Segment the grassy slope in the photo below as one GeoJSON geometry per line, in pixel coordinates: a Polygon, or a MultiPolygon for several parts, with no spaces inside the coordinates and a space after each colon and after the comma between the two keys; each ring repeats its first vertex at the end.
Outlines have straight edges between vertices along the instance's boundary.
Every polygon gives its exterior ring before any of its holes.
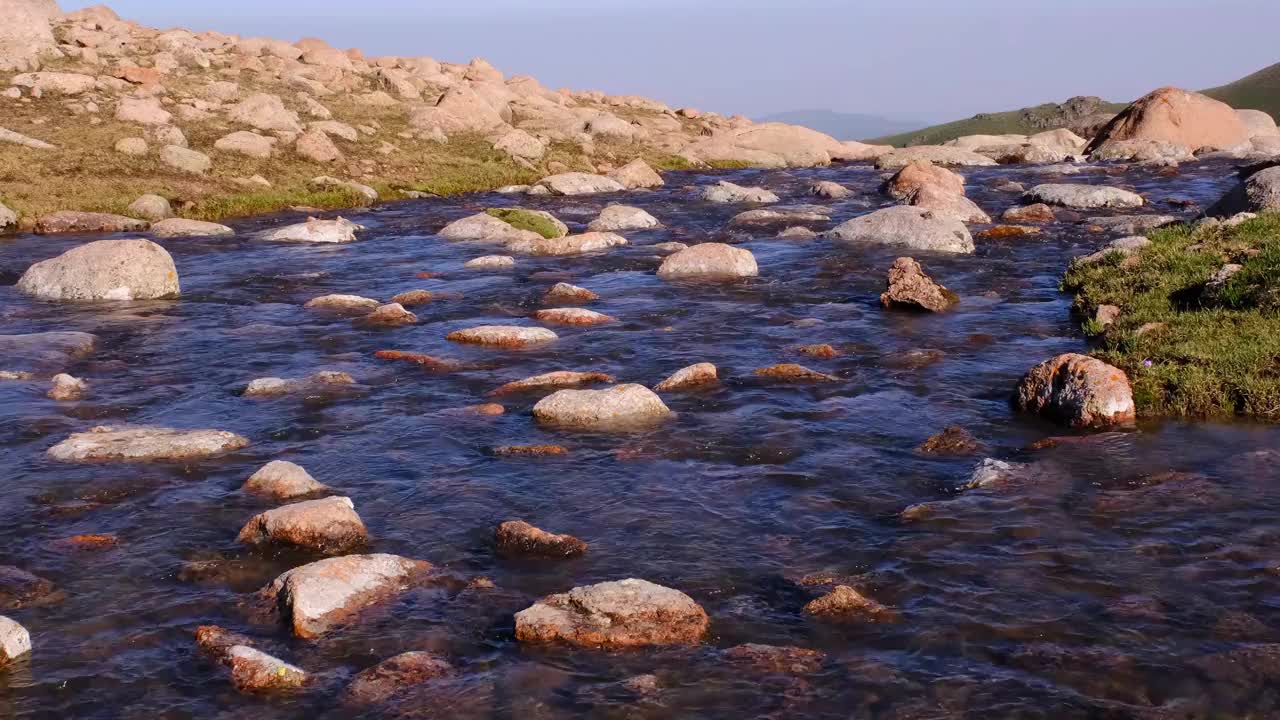
{"type": "Polygon", "coordinates": [[[1280,120],[1280,62],[1227,85],[1203,91],[1206,95],[1222,101],[1236,108],[1261,110],[1280,120]]]}
{"type": "MultiPolygon", "coordinates": [[[[1054,106],[1050,104],[1006,112],[982,114],[968,119],[876,139],[867,142],[900,146],[911,144],[937,144],[966,135],[985,134],[1032,134],[1044,129],[1031,126],[1022,119],[1025,112],[1044,111],[1054,106]]],[[[1280,120],[1280,63],[1224,86],[1203,92],[1236,108],[1264,110],[1280,120]]],[[[1111,109],[1117,113],[1124,108],[1124,104],[1114,104],[1111,109]]]]}
{"type": "MultiPolygon", "coordinates": [[[[307,161],[282,142],[271,159],[256,159],[214,150],[213,143],[228,132],[243,129],[217,117],[202,121],[179,121],[191,148],[208,154],[215,163],[206,177],[178,172],[160,162],[156,142],[146,157],[129,157],[113,151],[117,139],[145,136],[143,127],[114,121],[112,108],[101,113],[98,125],[68,113],[59,97],[46,97],[26,103],[0,99],[0,125],[57,145],[58,151],[41,151],[10,145],[0,146],[0,199],[27,223],[46,213],[67,209],[125,214],[125,208],[141,194],[154,193],[169,198],[179,216],[207,220],[254,215],[292,207],[344,208],[363,204],[362,198],[344,190],[312,190],[307,181],[321,175],[352,179],[376,188],[385,200],[403,196],[398,190],[414,190],[446,195],[492,189],[501,185],[530,183],[551,173],[550,164],[559,163],[571,170],[592,171],[592,162],[620,165],[640,156],[658,170],[687,168],[683,159],[645,147],[597,142],[593,157],[587,158],[576,144],[556,143],[534,170],[521,167],[480,137],[455,137],[447,144],[398,137],[407,127],[407,108],[370,108],[338,95],[320,100],[341,122],[378,128],[377,135],[354,142],[332,138],[347,159],[330,164],[307,161]],[[259,174],[272,183],[271,189],[246,184],[239,180],[259,174]],[[382,140],[393,144],[395,151],[384,154],[377,151],[382,140]]],[[[193,92],[215,76],[174,76],[165,80],[170,92],[193,92]]],[[[283,85],[252,83],[241,79],[242,96],[258,90],[280,94],[290,106],[296,91],[283,85]]],[[[8,87],[10,74],[0,74],[0,87],[8,87]]],[[[47,70],[77,69],[70,62],[47,70]]]]}
{"type": "Polygon", "coordinates": [[[1077,293],[1076,307],[1090,319],[1100,304],[1118,305],[1123,315],[1099,337],[1099,357],[1129,372],[1141,414],[1216,417],[1238,414],[1280,422],[1280,214],[1267,214],[1233,229],[1176,227],[1150,233],[1152,244],[1128,263],[1116,253],[1095,265],[1071,267],[1064,280],[1064,288],[1077,293]],[[1244,269],[1231,279],[1215,300],[1205,300],[1199,289],[1226,261],[1242,264],[1244,269]],[[1139,334],[1138,329],[1149,323],[1161,323],[1162,327],[1139,334]]]}

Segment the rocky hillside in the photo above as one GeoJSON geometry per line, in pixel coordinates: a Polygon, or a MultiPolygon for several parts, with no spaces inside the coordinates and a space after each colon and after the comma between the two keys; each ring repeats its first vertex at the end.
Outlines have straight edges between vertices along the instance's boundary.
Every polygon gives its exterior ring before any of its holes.
{"type": "Polygon", "coordinates": [[[480,58],[463,65],[422,57],[366,57],[359,50],[334,48],[315,38],[296,42],[141,26],[102,6],[63,14],[51,0],[0,0],[0,90],[0,198],[29,225],[40,215],[64,209],[120,213],[141,194],[167,197],[183,217],[210,219],[269,211],[291,206],[338,207],[419,193],[448,194],[522,184],[564,171],[608,172],[639,158],[656,168],[814,165],[868,157],[866,145],[839,142],[818,132],[781,124],[763,124],[688,108],[674,109],[650,98],[548,89],[529,76],[508,76],[480,58]]]}
{"type": "Polygon", "coordinates": [[[1204,91],[1204,94],[1238,108],[1249,108],[1264,111],[1280,121],[1280,62],[1232,83],[1204,91]]]}

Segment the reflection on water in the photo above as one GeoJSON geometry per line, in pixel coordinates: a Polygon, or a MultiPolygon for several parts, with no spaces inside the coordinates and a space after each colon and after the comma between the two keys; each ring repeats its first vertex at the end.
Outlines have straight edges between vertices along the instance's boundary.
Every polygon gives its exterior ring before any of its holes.
{"type": "MultiPolygon", "coordinates": [[[[1209,656],[1280,639],[1276,589],[1279,432],[1266,426],[1166,423],[1028,448],[1061,430],[1011,413],[1006,398],[1017,377],[1038,360],[1085,347],[1056,284],[1067,260],[1110,239],[1064,223],[1035,238],[985,242],[972,257],[915,256],[964,301],[946,316],[882,312],[876,302],[895,252],[725,230],[737,207],[701,204],[686,187],[709,179],[673,172],[667,190],[625,197],[661,219],[666,229],[627,233],[632,246],[585,258],[520,258],[513,273],[464,271],[461,263],[491,250],[439,241],[431,234],[448,221],[512,197],[402,202],[356,215],[370,229],[352,246],[308,247],[255,242],[254,233],[296,216],[239,222],[236,240],[162,240],[177,261],[185,294],[181,302],[95,307],[39,305],[0,287],[0,335],[70,329],[99,335],[99,351],[67,368],[92,384],[86,401],[58,404],[44,398],[45,383],[0,382],[0,561],[54,580],[67,597],[53,606],[10,611],[35,637],[34,658],[0,673],[0,716],[104,718],[350,718],[338,701],[350,675],[400,651],[434,650],[463,671],[368,717],[563,718],[723,718],[1198,717],[1277,713],[1276,661],[1240,665],[1209,656]],[[309,555],[248,553],[233,541],[242,523],[265,506],[236,490],[253,471],[271,459],[293,460],[355,502],[379,550],[427,559],[459,577],[489,576],[497,590],[424,587],[318,643],[296,642],[246,609],[245,595],[309,555]],[[613,653],[517,647],[510,615],[543,594],[620,577],[641,577],[686,591],[709,611],[713,634],[704,648],[613,653]],[[557,369],[601,372],[652,386],[680,367],[707,360],[721,367],[719,386],[665,397],[679,418],[665,427],[628,435],[567,434],[535,427],[528,411],[538,395],[506,395],[503,417],[453,413],[509,381],[557,369]],[[70,433],[104,422],[126,422],[235,430],[254,443],[233,455],[191,464],[64,466],[46,461],[44,450],[70,433]],[[200,623],[217,623],[274,641],[280,655],[320,676],[313,692],[286,698],[244,697],[193,646],[191,631],[200,623]],[[601,294],[591,308],[620,320],[599,328],[556,328],[558,343],[519,352],[447,344],[445,334],[474,324],[525,324],[548,287],[563,279],[601,294]],[[725,287],[659,282],[653,243],[734,241],[757,255],[761,278],[725,287]],[[387,298],[417,288],[456,294],[416,309],[419,325],[379,330],[301,308],[306,299],[333,292],[387,298]],[[950,424],[968,428],[994,457],[1030,465],[1027,481],[996,491],[956,493],[980,458],[924,455],[914,448],[950,424]],[[855,585],[902,614],[899,624],[857,625],[814,622],[799,609],[820,592],[803,580],[821,574],[855,585]],[[589,554],[561,562],[499,559],[491,543],[493,527],[513,517],[588,540],[589,554]],[[248,400],[238,393],[253,377],[303,377],[321,369],[349,372],[360,385],[337,395],[248,400]],[[719,651],[744,642],[802,646],[826,653],[819,667],[789,674],[732,663],[719,651]],[[837,383],[787,385],[751,377],[754,368],[794,361],[841,378],[837,383]],[[381,349],[421,352],[464,364],[454,373],[374,359],[381,349]],[[493,446],[564,444],[565,457],[495,457],[493,446]],[[58,540],[84,533],[115,533],[118,547],[73,551],[58,540]],[[840,351],[832,360],[801,355],[796,348],[825,342],[840,351]],[[930,513],[908,522],[900,511],[923,502],[930,513]],[[657,689],[627,679],[654,673],[657,689]]],[[[763,185],[800,204],[813,179],[834,179],[860,192],[832,206],[836,223],[880,204],[876,171],[854,166],[817,170],[731,173],[733,181],[763,185]]],[[[1144,170],[1095,170],[1065,179],[1133,185],[1167,213],[1169,196],[1211,203],[1230,182],[1230,167],[1206,165],[1163,178],[1144,170]]],[[[993,215],[1018,201],[997,183],[1059,180],[1033,167],[971,170],[968,194],[993,215]]],[[[22,237],[0,241],[0,278],[10,285],[31,262],[59,253],[84,238],[22,237]]],[[[608,200],[538,198],[527,202],[582,227],[608,200]]]]}

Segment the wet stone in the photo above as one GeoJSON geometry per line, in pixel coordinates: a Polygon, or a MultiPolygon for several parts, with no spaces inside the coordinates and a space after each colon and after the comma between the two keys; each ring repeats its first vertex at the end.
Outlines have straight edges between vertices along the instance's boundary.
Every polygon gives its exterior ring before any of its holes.
{"type": "Polygon", "coordinates": [[[754,374],[759,377],[782,380],[789,380],[815,382],[834,382],[840,380],[837,377],[816,371],[797,364],[781,364],[756,370],[754,374]]]}
{"type": "Polygon", "coordinates": [[[67,462],[90,462],[113,461],[133,462],[155,460],[188,460],[208,457],[249,445],[248,439],[229,432],[213,430],[184,430],[139,426],[130,427],[100,426],[83,433],[76,433],[48,450],[48,455],[54,459],[67,462]]]}
{"type": "Polygon", "coordinates": [[[578,538],[563,534],[553,534],[522,521],[510,521],[500,524],[495,534],[495,540],[499,551],[504,555],[513,556],[527,555],[553,557],[570,557],[580,555],[587,551],[587,544],[578,538]]]}
{"type": "Polygon", "coordinates": [[[11,610],[46,606],[60,601],[63,597],[57,590],[53,582],[16,567],[0,565],[0,609],[11,610]]]}
{"type": "Polygon", "coordinates": [[[315,480],[303,467],[288,461],[272,461],[255,472],[246,482],[241,489],[245,492],[278,500],[287,500],[328,491],[327,487],[315,480]]]}
{"type": "Polygon", "coordinates": [[[323,560],[288,571],[277,578],[259,593],[263,600],[276,605],[295,635],[301,638],[318,638],[337,626],[354,620],[361,610],[390,598],[408,588],[417,578],[431,570],[431,565],[425,562],[387,554],[353,555],[323,560]]]}
{"type": "Polygon", "coordinates": [[[580,327],[601,325],[616,322],[616,319],[607,315],[581,308],[553,308],[536,311],[533,316],[535,320],[549,324],[580,327]]]}
{"type": "Polygon", "coordinates": [[[516,638],[523,643],[563,643],[574,646],[617,649],[650,646],[699,644],[708,630],[709,620],[704,610],[688,596],[676,590],[638,579],[629,579],[575,588],[569,592],[549,596],[527,609],[516,614],[516,638]]]}
{"type": "Polygon", "coordinates": [[[404,691],[438,678],[449,676],[455,672],[454,667],[443,658],[429,652],[415,651],[397,655],[358,673],[346,690],[345,702],[358,705],[373,705],[385,703],[404,691]]]}
{"type": "Polygon", "coordinates": [[[519,392],[542,390],[552,388],[575,387],[596,383],[612,383],[616,381],[614,377],[605,373],[593,372],[555,371],[542,374],[505,384],[493,391],[491,395],[500,395],[519,392]]]}
{"type": "Polygon", "coordinates": [[[501,457],[537,457],[560,456],[569,454],[568,449],[558,445],[507,445],[496,447],[493,451],[494,455],[501,457]]]}
{"type": "Polygon", "coordinates": [[[965,455],[975,453],[981,450],[982,444],[967,430],[958,426],[950,426],[940,433],[931,437],[920,446],[919,451],[930,454],[965,455]]]}
{"type": "Polygon", "coordinates": [[[322,499],[298,502],[265,512],[251,519],[244,527],[237,538],[239,542],[252,546],[272,544],[284,544],[304,547],[331,554],[343,552],[362,545],[368,541],[368,533],[350,498],[342,497],[331,497],[322,499]]]}
{"type": "Polygon", "coordinates": [[[550,305],[559,305],[583,303],[599,300],[600,296],[592,291],[567,283],[561,282],[552,287],[543,297],[543,303],[550,305]]]}
{"type": "Polygon", "coordinates": [[[699,363],[680,369],[656,386],[655,390],[659,392],[666,392],[687,389],[711,384],[718,381],[718,372],[716,366],[710,363],[699,363]]]}
{"type": "Polygon", "coordinates": [[[836,587],[829,593],[808,603],[803,609],[806,614],[827,618],[855,619],[870,622],[891,622],[896,620],[896,612],[846,585],[841,585],[836,587]]]}

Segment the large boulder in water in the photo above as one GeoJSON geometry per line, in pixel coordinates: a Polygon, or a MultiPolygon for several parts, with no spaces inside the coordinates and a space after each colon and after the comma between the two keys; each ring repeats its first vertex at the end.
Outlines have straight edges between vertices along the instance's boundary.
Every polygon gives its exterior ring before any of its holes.
{"type": "Polygon", "coordinates": [[[1122,370],[1091,357],[1078,354],[1063,354],[1032,368],[1019,383],[1014,398],[1014,404],[1021,411],[1038,414],[1058,422],[1074,427],[1092,427],[1113,425],[1133,420],[1135,416],[1135,407],[1128,378],[1122,370]]]}
{"type": "Polygon", "coordinates": [[[948,309],[959,301],[958,295],[937,283],[925,273],[918,262],[908,257],[903,257],[896,260],[889,272],[887,291],[881,295],[881,304],[887,308],[904,308],[934,312],[941,312],[948,309]]]}
{"type": "Polygon", "coordinates": [[[38,69],[42,56],[56,50],[56,41],[52,31],[51,20],[60,14],[55,0],[0,0],[0,46],[0,72],[21,72],[38,69]]]}
{"type": "Polygon", "coordinates": [[[582,647],[618,649],[651,646],[690,645],[700,643],[709,626],[708,616],[698,604],[682,592],[639,579],[628,579],[575,588],[568,592],[549,596],[515,616],[517,640],[528,643],[562,643],[582,647]]]}
{"type": "Polygon", "coordinates": [[[883,187],[884,193],[898,200],[908,200],[922,188],[931,187],[944,192],[961,195],[965,194],[965,180],[963,176],[927,161],[915,161],[899,170],[883,187]]]}
{"type": "Polygon", "coordinates": [[[682,155],[702,162],[713,163],[743,163],[761,167],[808,167],[826,165],[834,161],[866,159],[858,147],[848,146],[825,134],[803,127],[778,123],[765,123],[749,125],[720,132],[709,138],[697,141],[685,148],[682,155]]]}
{"type": "Polygon", "coordinates": [[[49,456],[57,460],[75,462],[179,460],[198,459],[249,446],[248,439],[230,432],[214,430],[183,430],[145,426],[118,427],[114,426],[98,426],[86,432],[73,434],[47,451],[49,456]]]}
{"type": "Polygon", "coordinates": [[[322,560],[285,572],[260,592],[260,597],[276,606],[298,638],[318,638],[335,626],[347,622],[361,610],[404,591],[416,577],[431,570],[430,563],[388,554],[346,556],[322,560]]]}
{"type": "Polygon", "coordinates": [[[368,532],[349,497],[330,497],[322,499],[293,503],[261,513],[250,520],[243,528],[237,538],[239,542],[253,546],[280,544],[309,548],[329,554],[341,553],[364,544],[368,539],[368,532]]]}
{"type": "Polygon", "coordinates": [[[914,207],[889,207],[847,221],[828,232],[825,236],[840,242],[902,245],[926,251],[953,253],[972,253],[975,248],[972,236],[963,222],[952,217],[941,216],[925,209],[914,207]]]}
{"type": "Polygon", "coordinates": [[[1172,144],[1193,151],[1207,148],[1225,150],[1249,144],[1250,135],[1249,130],[1233,108],[1228,105],[1204,95],[1171,87],[1165,87],[1156,90],[1133,103],[1106,125],[1085,150],[1091,154],[1105,149],[1110,144],[1133,140],[1172,144]]]}
{"type": "Polygon", "coordinates": [[[657,395],[643,386],[634,384],[625,384],[602,390],[561,390],[539,401],[533,408],[533,415],[540,423],[567,428],[585,430],[598,430],[621,429],[655,424],[669,417],[672,413],[657,395]]]}
{"type": "Polygon", "coordinates": [[[727,280],[754,277],[759,274],[757,263],[754,256],[750,251],[721,243],[702,243],[677,252],[665,258],[657,272],[658,277],[665,280],[694,279],[727,280]]]}
{"type": "Polygon", "coordinates": [[[1251,175],[1231,190],[1206,213],[1212,217],[1230,217],[1243,212],[1280,211],[1280,166],[1262,170],[1251,175]]]}
{"type": "Polygon", "coordinates": [[[1041,203],[1080,209],[1119,208],[1134,208],[1143,206],[1146,202],[1141,195],[1121,188],[1096,185],[1070,184],[1042,184],[1032,188],[1024,194],[1023,201],[1028,204],[1041,203]]]}
{"type": "Polygon", "coordinates": [[[180,293],[177,271],[172,258],[164,248],[153,242],[142,239],[96,241],[74,248],[57,257],[34,264],[18,279],[17,290],[40,299],[60,301],[145,300],[177,297],[180,293]]]}

